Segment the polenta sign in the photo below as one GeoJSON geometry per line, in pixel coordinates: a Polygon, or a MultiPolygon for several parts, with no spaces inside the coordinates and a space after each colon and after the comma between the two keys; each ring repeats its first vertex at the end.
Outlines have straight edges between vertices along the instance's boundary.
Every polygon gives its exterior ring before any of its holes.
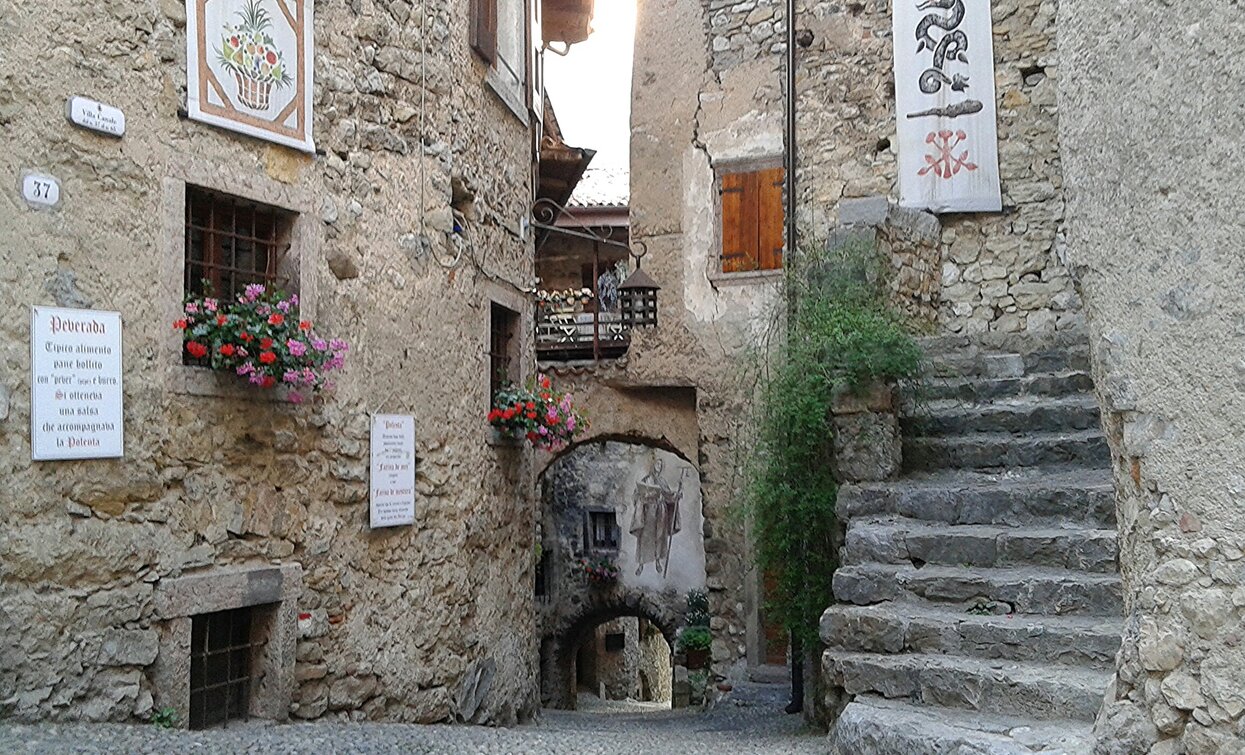
{"type": "Polygon", "coordinates": [[[188,113],[192,119],[313,153],[311,95],[313,88],[313,0],[187,0],[188,113]]]}

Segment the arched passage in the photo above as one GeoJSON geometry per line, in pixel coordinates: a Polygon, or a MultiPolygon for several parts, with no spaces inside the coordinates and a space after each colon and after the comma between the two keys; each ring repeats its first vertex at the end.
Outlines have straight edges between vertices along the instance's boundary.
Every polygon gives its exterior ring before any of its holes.
{"type": "Polygon", "coordinates": [[[544,633],[541,650],[542,700],[544,706],[565,709],[575,709],[578,683],[583,678],[578,665],[585,642],[591,641],[597,628],[616,619],[635,616],[659,631],[667,648],[673,648],[676,634],[683,621],[683,608],[681,600],[674,600],[674,596],[653,596],[642,590],[629,590],[619,587],[614,589],[590,594],[585,602],[581,603],[578,611],[564,615],[544,633]]]}
{"type": "Polygon", "coordinates": [[[598,437],[567,450],[551,462],[542,474],[542,559],[541,563],[542,701],[549,707],[574,708],[576,695],[576,655],[599,625],[623,617],[635,617],[656,630],[645,635],[651,642],[650,655],[655,654],[659,640],[669,649],[683,620],[688,591],[705,587],[705,560],[699,472],[690,461],[662,442],[648,439],[598,437]],[[590,578],[592,569],[608,571],[608,578],[590,578]]]}

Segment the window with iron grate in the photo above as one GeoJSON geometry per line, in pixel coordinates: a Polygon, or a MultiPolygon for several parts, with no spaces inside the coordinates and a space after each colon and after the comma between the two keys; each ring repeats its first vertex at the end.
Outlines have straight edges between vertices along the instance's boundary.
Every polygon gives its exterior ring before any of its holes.
{"type": "Polygon", "coordinates": [[[489,404],[491,408],[498,391],[508,382],[517,382],[518,375],[515,368],[518,362],[517,341],[515,337],[518,330],[519,314],[514,311],[496,303],[491,303],[489,357],[490,383],[489,404]]]}
{"type": "Polygon", "coordinates": [[[252,633],[253,616],[252,609],[248,607],[191,617],[190,691],[189,725],[192,730],[224,725],[231,721],[247,719],[249,715],[253,657],[256,647],[252,633]]]}
{"type": "Polygon", "coordinates": [[[210,296],[227,300],[235,298],[249,283],[275,286],[289,293],[297,293],[297,278],[290,273],[297,267],[286,265],[292,229],[297,214],[241,198],[188,185],[186,189],[184,290],[187,296],[210,296]]]}

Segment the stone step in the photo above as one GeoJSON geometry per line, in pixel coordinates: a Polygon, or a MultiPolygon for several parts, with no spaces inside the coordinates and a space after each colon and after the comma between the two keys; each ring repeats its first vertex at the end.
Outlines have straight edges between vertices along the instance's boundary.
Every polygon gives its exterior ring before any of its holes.
{"type": "Polygon", "coordinates": [[[1008,527],[993,525],[938,525],[903,519],[877,521],[856,519],[850,522],[843,551],[843,563],[848,564],[871,563],[989,567],[1036,566],[1105,573],[1117,571],[1117,537],[1114,529],[1008,527]]]}
{"type": "Polygon", "coordinates": [[[980,615],[948,610],[917,603],[890,602],[869,606],[833,605],[823,614],[820,627],[821,637],[828,647],[847,651],[875,653],[919,653],[966,656],[996,660],[1049,663],[1111,669],[1120,644],[1121,620],[1096,617],[1058,616],[980,615]]]}
{"type": "Polygon", "coordinates": [[[882,655],[832,650],[823,653],[823,667],[830,684],[850,694],[876,694],[889,699],[904,698],[917,703],[996,714],[1024,716],[1040,719],[1069,719],[1092,721],[1101,706],[1112,672],[1064,666],[981,660],[964,657],[916,654],[882,655]]]}
{"type": "Polygon", "coordinates": [[[1059,397],[1024,397],[983,404],[966,404],[956,400],[932,402],[915,408],[914,413],[901,419],[902,431],[909,436],[941,436],[983,433],[1019,433],[1053,431],[1076,431],[1100,428],[1100,411],[1095,397],[1089,394],[1073,394],[1059,397]]]}
{"type": "Polygon", "coordinates": [[[1006,397],[1037,396],[1057,396],[1092,392],[1094,387],[1090,374],[1086,371],[1074,371],[1032,375],[1016,378],[983,378],[979,377],[935,378],[923,381],[917,389],[915,397],[907,397],[928,401],[954,399],[967,402],[983,402],[1006,397]]]}
{"type": "Polygon", "coordinates": [[[1109,528],[1115,525],[1114,493],[1110,473],[1106,470],[1058,467],[1050,468],[1035,467],[1003,473],[957,470],[908,477],[900,481],[843,485],[838,492],[837,511],[840,520],[849,521],[858,517],[895,516],[949,524],[1000,524],[1014,526],[1055,526],[1070,524],[1094,528],[1109,528]]]}
{"type": "Polygon", "coordinates": [[[843,566],[836,570],[832,581],[834,597],[841,603],[868,605],[889,601],[921,599],[937,604],[950,604],[966,610],[979,606],[986,610],[1004,613],[1057,615],[1081,615],[1115,617],[1122,614],[1121,585],[1117,574],[1090,574],[1058,569],[1026,568],[993,569],[938,566],[915,567],[910,565],[861,564],[843,566]]]}
{"type": "Polygon", "coordinates": [[[868,695],[859,695],[845,708],[829,734],[830,755],[1035,755],[1085,755],[1093,750],[1092,726],[1088,722],[1067,720],[1041,721],[1026,718],[992,715],[935,706],[925,706],[868,695]]]}
{"type": "Polygon", "coordinates": [[[950,468],[968,468],[981,469],[1066,464],[1081,464],[1104,467],[1109,463],[1109,451],[1105,437],[1098,429],[1072,432],[1049,432],[1014,435],[1007,433],[985,433],[948,437],[929,437],[905,438],[903,444],[903,464],[905,470],[922,471],[950,468]]]}
{"type": "Polygon", "coordinates": [[[1089,349],[1087,343],[1063,348],[1047,348],[1025,352],[1003,351],[971,347],[955,351],[938,353],[926,352],[926,373],[938,377],[967,377],[1012,378],[1041,373],[1076,371],[1090,371],[1089,349]]]}

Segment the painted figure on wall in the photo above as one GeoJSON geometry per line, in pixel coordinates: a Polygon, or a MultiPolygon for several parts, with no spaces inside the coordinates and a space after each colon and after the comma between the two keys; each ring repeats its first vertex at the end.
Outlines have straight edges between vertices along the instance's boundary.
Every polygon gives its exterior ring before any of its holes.
{"type": "Polygon", "coordinates": [[[633,500],[633,507],[629,530],[636,538],[635,558],[637,563],[636,576],[642,574],[646,566],[651,563],[658,574],[665,576],[669,567],[671,546],[674,535],[681,531],[680,506],[683,494],[684,479],[689,470],[685,468],[681,472],[677,490],[672,490],[662,475],[664,467],[662,459],[654,457],[647,473],[636,485],[633,500]]]}

